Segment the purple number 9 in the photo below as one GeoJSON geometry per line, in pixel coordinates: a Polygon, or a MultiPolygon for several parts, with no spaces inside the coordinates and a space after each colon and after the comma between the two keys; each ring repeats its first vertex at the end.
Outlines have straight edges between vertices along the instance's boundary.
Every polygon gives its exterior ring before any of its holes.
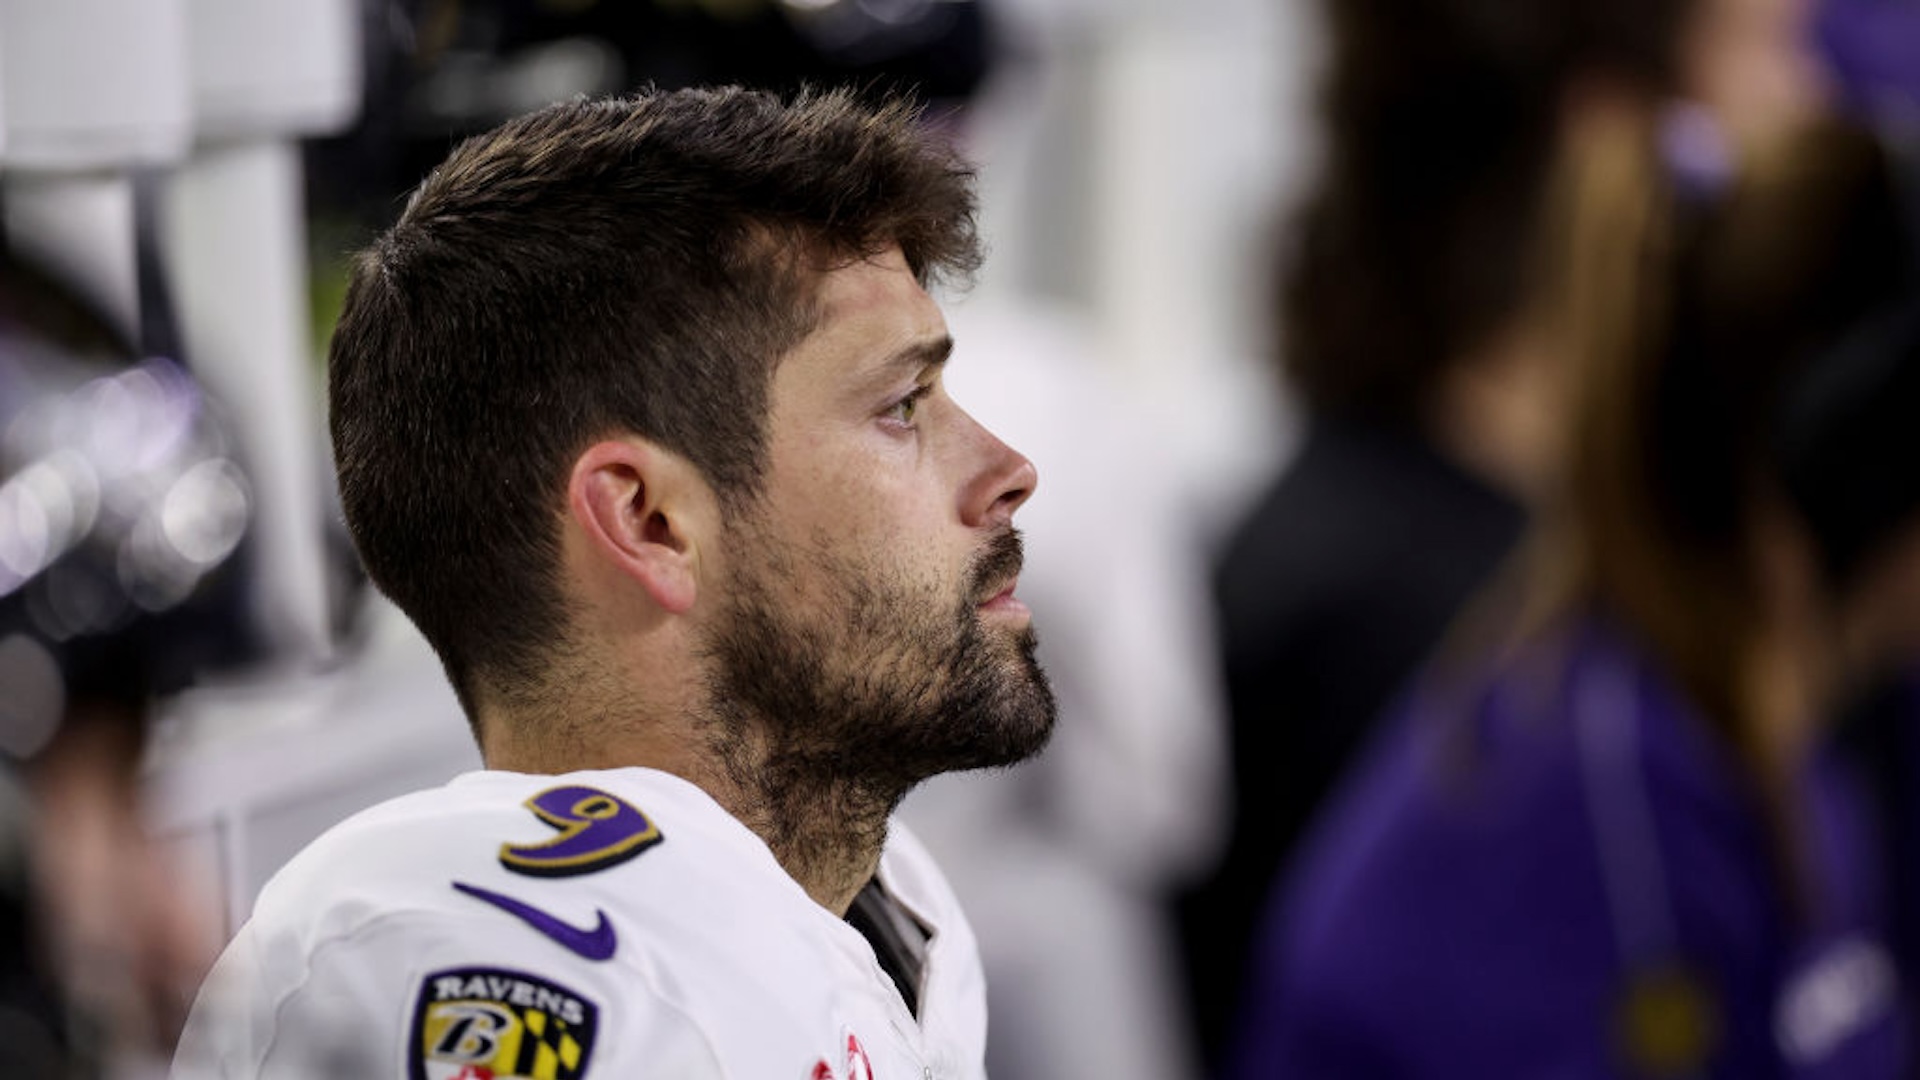
{"type": "Polygon", "coordinates": [[[542,843],[521,845],[503,844],[498,857],[508,870],[535,876],[566,876],[594,872],[630,859],[663,838],[657,827],[634,806],[602,790],[585,786],[565,786],[542,791],[524,804],[545,822],[561,830],[559,835],[542,843]]]}

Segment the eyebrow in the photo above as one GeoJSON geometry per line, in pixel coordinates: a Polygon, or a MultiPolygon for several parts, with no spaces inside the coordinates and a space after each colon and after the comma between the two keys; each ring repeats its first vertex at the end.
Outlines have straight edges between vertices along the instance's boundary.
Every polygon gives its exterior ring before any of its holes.
{"type": "Polygon", "coordinates": [[[951,354],[955,343],[949,334],[909,343],[861,370],[847,385],[850,401],[864,404],[867,397],[891,388],[903,372],[919,375],[924,369],[944,366],[951,354]]]}
{"type": "Polygon", "coordinates": [[[876,370],[889,372],[902,368],[918,369],[931,366],[942,366],[949,360],[954,348],[954,341],[950,335],[943,335],[938,338],[912,343],[891,354],[876,365],[876,370]]]}

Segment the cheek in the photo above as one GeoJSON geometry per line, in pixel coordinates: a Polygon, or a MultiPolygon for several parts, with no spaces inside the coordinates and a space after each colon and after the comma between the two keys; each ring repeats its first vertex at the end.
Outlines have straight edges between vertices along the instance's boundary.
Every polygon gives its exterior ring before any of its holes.
{"type": "Polygon", "coordinates": [[[903,461],[876,455],[850,461],[846,466],[821,475],[809,502],[810,525],[859,544],[863,550],[917,550],[936,547],[959,532],[955,500],[949,486],[931,460],[903,461]]]}
{"type": "Polygon", "coordinates": [[[960,521],[958,484],[949,474],[944,445],[937,432],[927,431],[920,445],[891,443],[815,446],[801,468],[801,454],[789,457],[770,479],[768,490],[780,534],[813,548],[819,555],[863,573],[881,573],[918,590],[938,589],[950,595],[962,580],[977,539],[960,521]]]}

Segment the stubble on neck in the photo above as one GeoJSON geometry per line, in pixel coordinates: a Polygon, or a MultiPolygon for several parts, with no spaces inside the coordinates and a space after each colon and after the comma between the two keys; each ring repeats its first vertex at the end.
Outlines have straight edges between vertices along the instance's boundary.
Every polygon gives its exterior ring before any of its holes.
{"type": "Polygon", "coordinates": [[[906,792],[906,785],[863,774],[857,762],[836,760],[847,755],[813,754],[783,744],[762,725],[738,719],[707,725],[708,760],[718,766],[705,788],[729,812],[764,840],[780,865],[816,902],[837,916],[844,916],[858,893],[875,876],[887,837],[889,817],[906,792]]]}

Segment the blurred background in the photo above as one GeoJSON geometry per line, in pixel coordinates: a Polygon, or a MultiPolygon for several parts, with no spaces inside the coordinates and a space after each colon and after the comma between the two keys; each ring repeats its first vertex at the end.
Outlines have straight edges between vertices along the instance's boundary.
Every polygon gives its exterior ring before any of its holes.
{"type": "MultiPolygon", "coordinates": [[[[1608,265],[1580,231],[1633,236],[1631,212],[1586,195],[1629,145],[1653,153],[1663,194],[1718,205],[1750,158],[1816,118],[1843,118],[1899,162],[1920,130],[1920,5],[1910,0],[1552,0],[80,0],[0,0],[0,687],[0,878],[0,1057],[14,1075],[158,1076],[196,981],[275,869],[326,827],[364,806],[480,764],[438,663],[405,619],[363,583],[335,507],[323,416],[324,358],[348,263],[459,138],[556,99],[698,83],[839,84],[912,94],[979,165],[989,262],[973,290],[944,299],[958,344],[953,396],[1037,464],[1044,486],[1022,514],[1030,555],[1024,586],[1064,711],[1055,745],[1036,763],[1002,775],[939,778],[903,809],[946,866],[977,927],[991,980],[990,1073],[1001,1080],[1190,1080],[1217,1075],[1416,1075],[1236,1050],[1317,1001],[1292,985],[1293,955],[1262,950],[1262,926],[1284,924],[1297,851],[1401,694],[1574,485],[1563,465],[1582,401],[1604,399],[1564,363],[1631,316],[1581,323],[1582,268],[1608,265]]],[[[1894,868],[1920,828],[1906,775],[1905,684],[1875,677],[1874,709],[1836,691],[1799,711],[1872,715],[1846,728],[1877,779],[1859,784],[1894,868]]],[[[1802,470],[1796,513],[1861,474],[1911,476],[1920,458],[1897,440],[1802,470]]],[[[1831,512],[1875,543],[1911,519],[1905,489],[1892,480],[1831,512]]],[[[1692,997],[1648,1006],[1658,1031],[1687,1027],[1692,997]]],[[[1619,1066],[1618,1075],[1695,1075],[1711,1051],[1664,1071],[1619,1066]]],[[[1651,296],[1681,280],[1629,259],[1651,296]]],[[[1450,986],[1470,1002],[1480,989],[1464,962],[1450,986]]],[[[1875,577],[1896,614],[1915,595],[1875,577]]],[[[1687,650],[1646,632],[1656,662],[1687,650]]],[[[1897,328],[1874,356],[1911,356],[1897,328]]],[[[1911,286],[1891,268],[1861,291],[1911,286]]]]}

